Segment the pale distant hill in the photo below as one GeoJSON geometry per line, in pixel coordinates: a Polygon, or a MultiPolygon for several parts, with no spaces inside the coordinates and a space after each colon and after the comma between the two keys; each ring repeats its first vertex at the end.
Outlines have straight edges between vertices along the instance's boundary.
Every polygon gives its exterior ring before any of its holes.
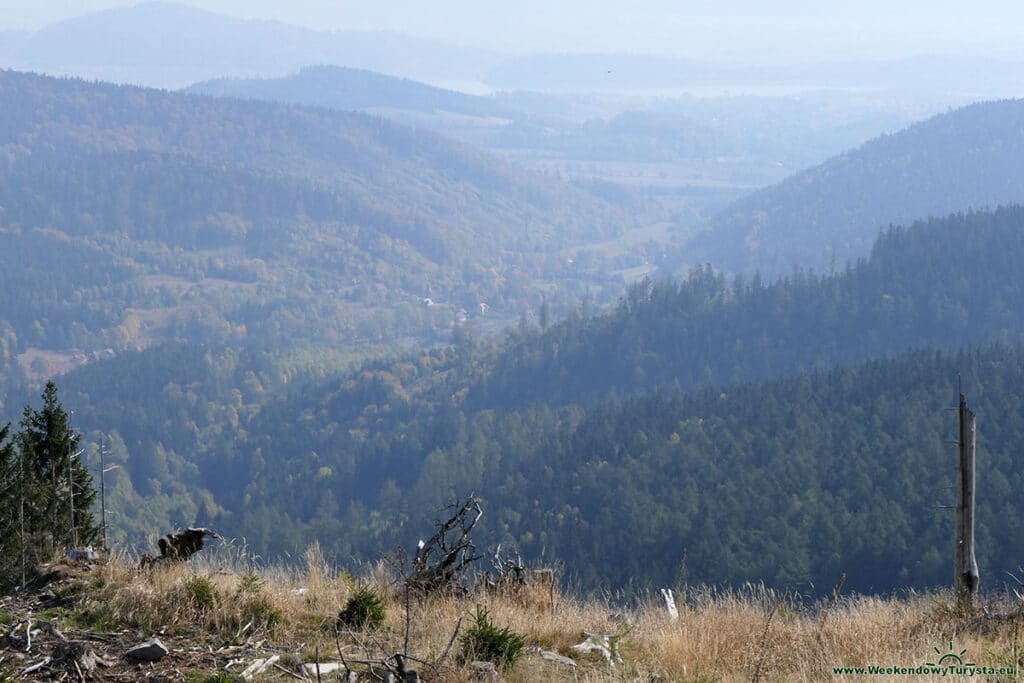
{"type": "Polygon", "coordinates": [[[1008,100],[971,105],[933,118],[891,135],[886,135],[734,203],[715,218],[712,229],[690,244],[690,262],[708,262],[728,270],[759,270],[764,273],[786,273],[795,265],[823,270],[850,259],[866,255],[880,230],[892,224],[909,223],[915,219],[1024,201],[1024,100],[1008,100]]]}
{"type": "Polygon", "coordinates": [[[491,99],[436,87],[412,80],[366,70],[324,65],[303,68],[294,74],[277,78],[220,78],[197,83],[187,88],[186,92],[216,96],[266,100],[323,107],[346,111],[354,111],[390,108],[431,113],[441,111],[476,116],[507,116],[514,110],[491,99]]]}
{"type": "Polygon", "coordinates": [[[203,79],[227,75],[282,74],[310,64],[338,64],[428,80],[442,76],[455,80],[478,78],[482,68],[496,59],[480,50],[456,47],[390,32],[344,31],[317,31],[275,22],[238,19],[174,3],[148,2],[142,4],[91,13],[50,25],[17,41],[9,50],[0,50],[8,66],[58,74],[63,73],[176,88],[203,79]]]}

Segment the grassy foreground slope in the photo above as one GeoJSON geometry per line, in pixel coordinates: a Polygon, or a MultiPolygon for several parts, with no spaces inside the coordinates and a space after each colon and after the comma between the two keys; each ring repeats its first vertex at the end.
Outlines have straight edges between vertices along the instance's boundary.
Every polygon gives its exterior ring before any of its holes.
{"type": "MultiPolygon", "coordinates": [[[[246,562],[205,560],[142,573],[118,558],[87,571],[64,565],[49,567],[47,580],[22,594],[2,598],[0,617],[7,624],[52,625],[80,651],[103,657],[110,666],[94,670],[105,678],[142,680],[156,677],[205,683],[242,681],[241,672],[270,661],[257,681],[308,680],[333,680],[346,665],[368,681],[369,671],[384,674],[383,658],[395,667],[394,653],[409,653],[408,665],[430,681],[462,681],[474,678],[473,660],[494,660],[485,653],[465,650],[464,642],[481,608],[495,625],[522,637],[526,648],[510,667],[495,659],[506,681],[739,680],[829,681],[847,667],[924,668],[913,680],[945,680],[958,673],[926,665],[951,652],[961,654],[985,680],[1011,680],[1013,668],[1020,666],[1020,607],[1004,597],[991,598],[977,616],[953,610],[951,596],[943,593],[885,598],[844,595],[813,603],[751,585],[730,593],[695,586],[679,592],[679,619],[671,620],[660,601],[645,595],[623,595],[632,607],[558,594],[554,604],[532,599],[529,590],[494,594],[474,591],[463,597],[440,597],[408,603],[409,621],[402,592],[386,573],[377,572],[364,584],[385,600],[386,618],[378,629],[337,629],[338,614],[358,587],[351,574],[324,563],[314,550],[303,567],[258,571],[246,562]],[[124,656],[128,648],[156,633],[171,652],[154,664],[133,663],[124,656]],[[586,639],[585,633],[615,634],[616,663],[609,663],[597,653],[584,654],[573,648],[586,639]]],[[[27,648],[15,630],[0,657],[0,673],[14,680],[45,681],[69,672],[73,678],[87,660],[58,653],[73,651],[48,628],[41,628],[27,648]],[[46,652],[58,655],[44,663],[46,652]]]]}

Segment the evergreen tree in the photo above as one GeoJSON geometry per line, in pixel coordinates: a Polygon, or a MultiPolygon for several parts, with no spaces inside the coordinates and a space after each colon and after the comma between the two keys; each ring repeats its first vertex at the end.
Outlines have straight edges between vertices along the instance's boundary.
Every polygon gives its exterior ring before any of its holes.
{"type": "Polygon", "coordinates": [[[42,393],[43,405],[39,411],[29,406],[25,408],[18,437],[18,457],[22,464],[26,490],[25,521],[28,530],[26,542],[30,560],[37,562],[73,545],[81,546],[93,543],[97,538],[99,530],[91,511],[97,493],[91,475],[79,458],[80,435],[70,429],[67,415],[57,397],[57,386],[50,380],[42,393]]]}

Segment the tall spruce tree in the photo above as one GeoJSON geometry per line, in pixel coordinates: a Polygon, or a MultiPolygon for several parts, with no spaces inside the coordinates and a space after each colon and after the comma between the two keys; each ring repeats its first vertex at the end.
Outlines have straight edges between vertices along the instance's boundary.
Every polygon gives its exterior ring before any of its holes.
{"type": "Polygon", "coordinates": [[[40,411],[26,405],[18,434],[18,456],[23,468],[24,487],[27,493],[25,506],[26,544],[30,560],[37,563],[75,544],[80,546],[93,543],[97,538],[99,529],[91,513],[96,494],[93,478],[80,459],[80,435],[70,429],[67,414],[58,400],[56,385],[50,380],[42,393],[43,404],[40,411]]]}

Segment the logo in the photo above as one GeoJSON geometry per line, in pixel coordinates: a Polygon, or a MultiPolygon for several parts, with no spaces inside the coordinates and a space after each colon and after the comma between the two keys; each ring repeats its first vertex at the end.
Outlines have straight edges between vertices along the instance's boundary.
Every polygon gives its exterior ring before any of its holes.
{"type": "Polygon", "coordinates": [[[924,666],[935,667],[945,667],[949,666],[962,667],[976,667],[975,662],[963,662],[963,655],[966,655],[967,649],[963,649],[958,652],[954,652],[953,642],[949,641],[949,651],[944,655],[937,647],[933,648],[936,654],[941,656],[934,662],[926,662],[924,666]]]}
{"type": "Polygon", "coordinates": [[[946,653],[937,647],[933,648],[936,657],[931,661],[915,666],[872,665],[860,667],[836,666],[832,671],[834,675],[899,676],[942,676],[997,678],[1013,676],[1016,668],[1012,666],[995,667],[980,665],[972,661],[965,661],[966,649],[955,650],[953,641],[949,641],[946,653]]]}

